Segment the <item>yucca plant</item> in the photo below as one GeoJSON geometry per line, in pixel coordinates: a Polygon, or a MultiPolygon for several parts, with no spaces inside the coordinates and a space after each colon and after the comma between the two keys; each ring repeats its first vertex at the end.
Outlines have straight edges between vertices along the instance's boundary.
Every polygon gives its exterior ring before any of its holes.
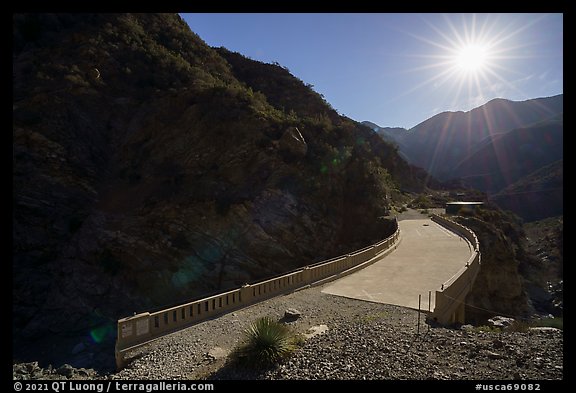
{"type": "Polygon", "coordinates": [[[268,317],[264,317],[253,322],[245,332],[245,340],[234,352],[234,358],[241,366],[249,368],[258,369],[268,368],[290,356],[297,346],[296,341],[296,337],[288,327],[268,317]]]}

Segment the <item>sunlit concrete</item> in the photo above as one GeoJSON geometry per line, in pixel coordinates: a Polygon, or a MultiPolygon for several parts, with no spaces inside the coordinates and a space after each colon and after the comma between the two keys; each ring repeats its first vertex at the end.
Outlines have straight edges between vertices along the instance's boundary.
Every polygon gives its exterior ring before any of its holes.
{"type": "Polygon", "coordinates": [[[429,291],[432,291],[430,310],[434,310],[434,291],[440,289],[443,283],[447,281],[459,271],[467,262],[472,252],[468,242],[464,239],[444,228],[430,219],[418,217],[399,221],[401,241],[397,249],[380,260],[361,270],[336,281],[322,290],[324,293],[375,302],[398,305],[418,309],[418,295],[422,295],[421,308],[427,311],[429,307],[428,298],[429,291]]]}

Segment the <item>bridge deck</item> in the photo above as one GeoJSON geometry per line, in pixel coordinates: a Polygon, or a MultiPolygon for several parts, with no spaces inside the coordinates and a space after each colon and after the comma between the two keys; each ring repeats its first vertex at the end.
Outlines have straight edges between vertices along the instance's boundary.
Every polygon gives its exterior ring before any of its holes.
{"type": "Polygon", "coordinates": [[[440,289],[441,285],[457,273],[459,269],[465,265],[471,254],[471,250],[468,242],[429,219],[409,219],[398,221],[401,232],[401,242],[396,250],[369,266],[359,271],[334,282],[325,288],[322,292],[335,295],[369,301],[403,306],[418,309],[418,294],[422,295],[421,309],[428,310],[428,292],[433,290],[430,310],[434,310],[434,291],[440,289]]]}

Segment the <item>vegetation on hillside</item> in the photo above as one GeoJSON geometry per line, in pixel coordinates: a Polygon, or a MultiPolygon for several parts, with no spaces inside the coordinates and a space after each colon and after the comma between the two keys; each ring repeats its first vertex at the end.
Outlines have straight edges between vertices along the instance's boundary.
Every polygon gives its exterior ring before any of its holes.
{"type": "MultiPolygon", "coordinates": [[[[403,190],[423,190],[426,179],[424,172],[407,164],[392,146],[382,141],[371,129],[336,113],[319,94],[279,65],[260,63],[222,49],[209,48],[176,14],[13,14],[13,208],[14,327],[18,349],[55,335],[85,337],[95,323],[112,327],[118,317],[237,286],[362,247],[390,235],[394,225],[388,214],[403,190]]],[[[112,347],[112,335],[102,340],[112,347]]],[[[71,353],[73,346],[58,352],[71,353]]]]}

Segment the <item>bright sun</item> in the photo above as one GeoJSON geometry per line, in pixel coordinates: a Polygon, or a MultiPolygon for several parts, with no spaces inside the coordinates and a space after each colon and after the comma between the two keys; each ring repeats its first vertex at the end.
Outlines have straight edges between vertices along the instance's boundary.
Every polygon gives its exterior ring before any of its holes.
{"type": "Polygon", "coordinates": [[[486,96],[496,94],[503,89],[512,89],[517,91],[517,86],[502,78],[501,71],[513,71],[504,66],[511,59],[517,58],[513,52],[521,46],[512,45],[514,36],[521,30],[502,28],[498,25],[498,18],[491,18],[484,15],[480,16],[472,15],[451,16],[443,15],[441,28],[424,19],[425,23],[430,27],[433,34],[413,36],[421,42],[429,45],[429,49],[423,49],[423,53],[415,56],[425,58],[428,62],[414,69],[415,71],[426,70],[437,70],[437,72],[430,72],[429,77],[407,92],[410,93],[426,86],[431,86],[433,91],[451,91],[450,96],[456,100],[465,100],[476,102],[486,96]]]}
{"type": "Polygon", "coordinates": [[[455,55],[455,63],[459,69],[465,72],[475,73],[482,70],[486,67],[488,54],[486,49],[484,46],[477,44],[468,44],[458,49],[455,55]]]}

